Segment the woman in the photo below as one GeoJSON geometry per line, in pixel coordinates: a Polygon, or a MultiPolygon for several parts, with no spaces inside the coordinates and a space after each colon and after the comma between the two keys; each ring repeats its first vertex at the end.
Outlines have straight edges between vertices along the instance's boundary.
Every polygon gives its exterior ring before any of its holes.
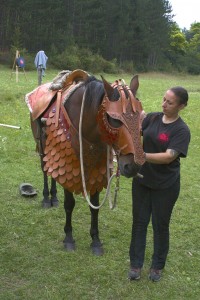
{"type": "Polygon", "coordinates": [[[187,91],[181,87],[175,87],[168,90],[165,94],[163,99],[162,108],[163,112],[153,113],[147,114],[142,123],[143,141],[143,146],[146,157],[146,161],[140,171],[144,178],[134,178],[132,186],[133,216],[132,235],[130,247],[130,264],[129,279],[134,280],[140,279],[142,269],[144,261],[147,229],[150,219],[152,219],[154,249],[153,251],[151,267],[150,268],[149,279],[153,281],[159,281],[161,277],[161,272],[165,265],[169,247],[169,224],[172,211],[179,194],[180,188],[180,157],[186,157],[190,140],[190,131],[188,127],[178,114],[187,105],[188,97],[187,91]]]}

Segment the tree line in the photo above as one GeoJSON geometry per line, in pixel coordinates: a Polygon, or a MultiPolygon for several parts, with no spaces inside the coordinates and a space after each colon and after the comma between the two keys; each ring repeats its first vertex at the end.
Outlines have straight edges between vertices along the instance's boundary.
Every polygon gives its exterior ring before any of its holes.
{"type": "Polygon", "coordinates": [[[40,50],[44,50],[50,58],[49,62],[57,68],[84,68],[98,71],[98,67],[106,71],[114,71],[118,67],[127,71],[172,70],[184,71],[196,74],[200,73],[199,61],[200,41],[200,23],[192,24],[190,30],[180,29],[173,19],[173,12],[169,1],[165,0],[85,0],[22,0],[1,0],[0,7],[0,63],[5,59],[5,54],[15,49],[19,49],[21,53],[32,56],[40,50]]]}

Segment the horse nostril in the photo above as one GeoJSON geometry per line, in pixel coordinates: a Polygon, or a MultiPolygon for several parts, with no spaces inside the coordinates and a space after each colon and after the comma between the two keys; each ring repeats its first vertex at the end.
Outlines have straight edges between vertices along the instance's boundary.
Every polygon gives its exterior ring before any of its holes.
{"type": "Polygon", "coordinates": [[[125,165],[124,166],[124,173],[126,177],[132,177],[136,176],[136,173],[137,175],[139,169],[137,165],[131,164],[127,164],[125,165]]]}

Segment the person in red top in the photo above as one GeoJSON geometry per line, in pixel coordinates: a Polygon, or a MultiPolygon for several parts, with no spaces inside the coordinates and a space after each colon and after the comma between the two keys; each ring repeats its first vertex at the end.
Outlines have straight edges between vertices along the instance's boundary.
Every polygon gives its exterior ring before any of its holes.
{"type": "Polygon", "coordinates": [[[132,188],[133,215],[132,234],[129,253],[130,257],[130,270],[128,276],[130,280],[138,280],[141,276],[141,270],[143,266],[145,253],[147,228],[151,217],[152,222],[154,247],[149,275],[149,279],[153,281],[159,281],[161,277],[161,272],[165,265],[169,248],[169,226],[171,214],[176,201],[178,198],[180,190],[180,158],[186,157],[190,140],[190,130],[186,124],[179,115],[179,112],[187,106],[188,98],[188,92],[182,87],[173,87],[165,92],[162,104],[162,112],[156,112],[147,114],[142,123],[143,144],[143,148],[146,155],[146,162],[141,168],[140,172],[144,178],[137,177],[133,179],[132,188]]]}

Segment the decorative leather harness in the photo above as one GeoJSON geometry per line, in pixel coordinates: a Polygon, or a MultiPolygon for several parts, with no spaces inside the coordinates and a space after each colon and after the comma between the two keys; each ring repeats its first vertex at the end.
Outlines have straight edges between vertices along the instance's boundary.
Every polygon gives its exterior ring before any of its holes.
{"type": "Polygon", "coordinates": [[[108,144],[112,145],[116,153],[125,155],[131,153],[134,155],[134,159],[136,163],[140,165],[144,164],[145,160],[143,148],[142,148],[140,132],[138,129],[138,126],[140,129],[140,115],[143,109],[140,101],[136,99],[128,86],[124,84],[121,80],[116,80],[112,85],[113,87],[118,89],[120,97],[118,101],[110,101],[107,95],[105,95],[99,110],[97,119],[100,128],[102,141],[108,144]],[[123,125],[118,128],[112,127],[108,121],[107,114],[114,119],[120,120],[123,125]],[[128,94],[128,98],[126,97],[125,90],[126,90],[128,94]],[[129,138],[132,137],[132,140],[129,138]]]}
{"type": "MultiPolygon", "coordinates": [[[[113,102],[109,100],[107,95],[105,95],[98,111],[97,122],[100,129],[102,140],[97,144],[93,144],[83,138],[83,160],[85,173],[86,189],[92,196],[96,191],[101,192],[103,188],[107,187],[107,144],[111,144],[118,154],[124,154],[133,153],[135,156],[135,162],[142,165],[144,162],[143,152],[140,140],[140,136],[138,128],[140,117],[141,107],[141,103],[135,99],[129,87],[123,85],[121,81],[117,81],[112,85],[118,89],[120,96],[119,100],[113,102]],[[121,121],[123,125],[119,128],[112,128],[108,121],[106,114],[113,118],[121,121]],[[124,88],[128,91],[128,99],[126,96],[124,88]],[[133,137],[130,142],[130,135],[133,137]]],[[[56,100],[39,118],[46,117],[46,128],[45,126],[46,139],[44,153],[44,170],[66,189],[77,194],[83,193],[80,163],[79,142],[78,131],[73,125],[63,104],[69,96],[70,92],[70,88],[58,91],[56,100]]],[[[29,96],[25,98],[28,105],[28,100],[29,96]]],[[[71,86],[74,92],[76,87],[71,86]]],[[[111,154],[111,165],[112,163],[112,152],[111,154]]]]}

